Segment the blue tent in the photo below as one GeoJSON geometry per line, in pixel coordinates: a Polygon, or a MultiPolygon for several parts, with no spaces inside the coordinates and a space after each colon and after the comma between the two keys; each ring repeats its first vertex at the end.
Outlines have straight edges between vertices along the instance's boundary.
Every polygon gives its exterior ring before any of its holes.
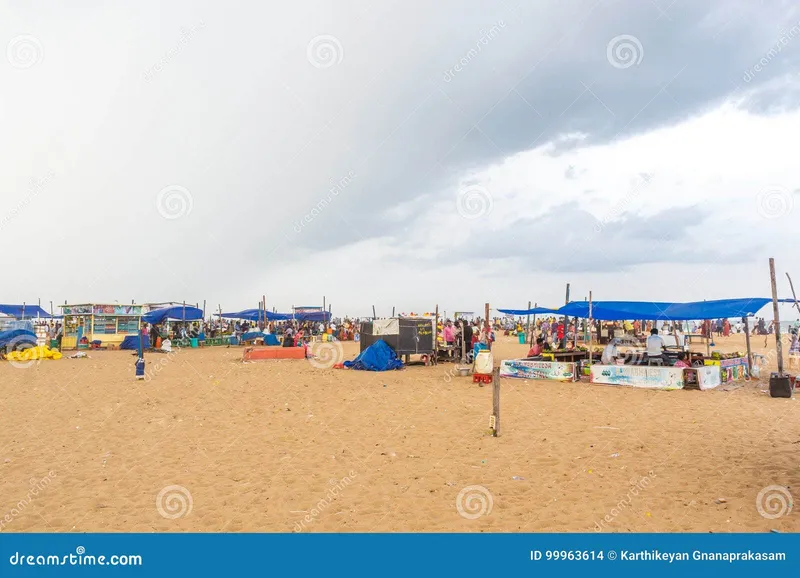
{"type": "Polygon", "coordinates": [[[525,310],[503,309],[498,309],[499,312],[506,314],[517,316],[536,315],[536,314],[553,315],[557,314],[557,310],[548,308],[538,307],[534,308],[525,310]]]}
{"type": "Polygon", "coordinates": [[[403,365],[402,361],[398,358],[396,353],[384,340],[378,340],[363,351],[352,361],[348,361],[344,362],[344,366],[350,369],[372,371],[384,371],[397,369],[401,369],[403,365]]]}
{"type": "MultiPolygon", "coordinates": [[[[767,298],[745,298],[681,303],[661,302],[605,301],[593,302],[592,317],[598,320],[627,320],[634,319],[668,321],[696,320],[726,318],[738,318],[754,315],[772,300],[767,298]]],[[[589,302],[571,302],[558,310],[557,314],[583,318],[589,318],[589,302]]]]}
{"type": "Polygon", "coordinates": [[[2,314],[14,317],[18,319],[27,318],[52,318],[52,316],[38,305],[24,305],[0,304],[0,314],[2,314]]]}
{"type": "Polygon", "coordinates": [[[179,306],[166,307],[152,310],[142,316],[142,321],[148,323],[160,323],[166,320],[179,320],[194,321],[203,319],[203,311],[197,307],[177,305],[179,306]]]}
{"type": "Polygon", "coordinates": [[[257,321],[266,317],[267,320],[272,321],[279,321],[292,319],[292,314],[275,313],[254,308],[255,309],[248,309],[238,312],[222,313],[222,317],[230,319],[238,319],[252,321],[257,321]]]}
{"type": "MultiPolygon", "coordinates": [[[[139,346],[139,335],[127,335],[123,340],[119,347],[122,350],[138,350],[139,346]]],[[[142,340],[143,346],[146,350],[150,348],[150,342],[149,335],[145,335],[142,340]]]]}
{"type": "Polygon", "coordinates": [[[321,311],[310,311],[301,313],[295,312],[294,318],[299,321],[322,322],[327,322],[331,320],[331,315],[329,312],[321,311]]]}

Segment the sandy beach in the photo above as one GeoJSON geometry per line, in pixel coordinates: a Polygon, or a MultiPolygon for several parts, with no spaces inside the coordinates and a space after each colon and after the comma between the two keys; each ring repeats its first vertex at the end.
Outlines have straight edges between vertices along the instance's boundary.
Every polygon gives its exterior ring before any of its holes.
{"type": "MultiPolygon", "coordinates": [[[[452,364],[381,373],[316,368],[305,360],[241,362],[242,349],[215,347],[146,356],[152,381],[134,381],[134,356],[124,351],[92,351],[89,359],[46,360],[25,369],[0,363],[0,404],[4,421],[0,433],[0,517],[5,532],[579,532],[755,532],[800,530],[800,511],[773,520],[760,514],[756,502],[759,492],[771,485],[784,486],[800,497],[800,422],[796,399],[770,399],[765,378],[705,391],[656,391],[575,383],[502,379],[502,436],[489,437],[492,387],[477,387],[470,378],[452,377],[452,364]]],[[[522,356],[528,348],[511,337],[500,337],[495,347],[495,361],[522,356]]],[[[737,335],[717,341],[719,351],[744,350],[744,337],[737,335]]],[[[345,359],[356,356],[358,344],[344,343],[345,359]]],[[[764,351],[764,337],[753,338],[754,350],[764,351]]]]}

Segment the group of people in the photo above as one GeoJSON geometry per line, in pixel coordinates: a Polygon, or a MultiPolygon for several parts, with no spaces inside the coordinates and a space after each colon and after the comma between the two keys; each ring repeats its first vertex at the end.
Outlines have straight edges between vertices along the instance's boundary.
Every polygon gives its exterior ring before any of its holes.
{"type": "Polygon", "coordinates": [[[480,320],[469,321],[464,319],[453,321],[448,319],[438,327],[438,340],[450,349],[449,356],[455,359],[459,358],[463,348],[468,362],[472,361],[476,345],[480,349],[490,349],[496,338],[495,330],[496,324],[492,323],[488,325],[480,320]]]}

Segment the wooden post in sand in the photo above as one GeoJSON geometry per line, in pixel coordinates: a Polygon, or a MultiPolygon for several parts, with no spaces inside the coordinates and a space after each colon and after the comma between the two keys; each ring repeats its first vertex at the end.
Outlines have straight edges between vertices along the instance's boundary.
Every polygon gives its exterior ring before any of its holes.
{"type": "Polygon", "coordinates": [[[593,344],[592,333],[591,329],[593,322],[593,310],[592,291],[589,291],[588,306],[589,339],[588,346],[588,364],[591,368],[592,360],[592,350],[593,344]]]}
{"type": "MultiPolygon", "coordinates": [[[[530,316],[530,312],[527,316],[526,332],[526,336],[530,336],[530,323],[531,321],[530,316]]],[[[531,303],[529,300],[528,305],[528,310],[532,309],[531,308],[531,303]]]]}
{"type": "MultiPolygon", "coordinates": [[[[530,347],[533,347],[534,341],[534,335],[536,332],[536,314],[534,314],[533,317],[533,327],[534,327],[533,331],[529,337],[530,339],[530,347]]],[[[538,303],[534,303],[534,308],[538,308],[538,303]]]]}
{"type": "Polygon", "coordinates": [[[438,330],[439,308],[437,303],[435,309],[435,319],[433,331],[434,348],[433,355],[433,360],[431,360],[431,365],[437,364],[438,360],[438,330]]]}
{"type": "Polygon", "coordinates": [[[744,326],[746,337],[746,342],[748,365],[748,373],[751,377],[752,375],[753,359],[752,354],[750,336],[749,324],[749,320],[747,314],[743,318],[744,326]]]}
{"type": "Polygon", "coordinates": [[[500,437],[500,381],[499,368],[494,368],[492,377],[493,399],[492,421],[493,437],[500,437]]]}
{"type": "Polygon", "coordinates": [[[373,314],[373,320],[377,319],[376,318],[376,310],[374,305],[372,306],[373,314]]]}
{"type": "MultiPolygon", "coordinates": [[[[560,342],[559,348],[566,349],[567,338],[568,316],[565,314],[563,318],[563,337],[560,342]]],[[[570,284],[567,282],[566,289],[565,305],[569,305],[570,291],[570,284]]]]}
{"type": "Polygon", "coordinates": [[[489,303],[485,303],[485,317],[484,324],[488,334],[490,327],[489,317],[490,311],[490,305],[489,303]]]}
{"type": "Polygon", "coordinates": [[[783,355],[780,328],[780,319],[777,293],[775,267],[774,258],[770,258],[769,261],[773,307],[776,343],[778,377],[783,377],[783,355]]]}

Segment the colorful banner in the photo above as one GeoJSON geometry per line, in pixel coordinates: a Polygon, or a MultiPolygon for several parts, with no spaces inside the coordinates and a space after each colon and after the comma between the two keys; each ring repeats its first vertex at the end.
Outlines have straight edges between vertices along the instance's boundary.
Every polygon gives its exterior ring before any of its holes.
{"type": "Polygon", "coordinates": [[[684,376],[682,368],[664,367],[601,365],[592,365],[591,370],[591,383],[611,385],[623,385],[637,387],[669,390],[682,389],[684,385],[684,376]]]}
{"type": "Polygon", "coordinates": [[[749,371],[747,357],[740,357],[738,358],[725,359],[719,360],[709,359],[705,361],[705,366],[716,366],[720,368],[721,381],[723,383],[745,379],[749,378],[749,371]]]}
{"type": "Polygon", "coordinates": [[[566,381],[573,381],[575,378],[575,363],[570,363],[539,361],[535,361],[521,359],[517,360],[502,360],[500,368],[500,377],[532,379],[544,379],[566,381]]]}

